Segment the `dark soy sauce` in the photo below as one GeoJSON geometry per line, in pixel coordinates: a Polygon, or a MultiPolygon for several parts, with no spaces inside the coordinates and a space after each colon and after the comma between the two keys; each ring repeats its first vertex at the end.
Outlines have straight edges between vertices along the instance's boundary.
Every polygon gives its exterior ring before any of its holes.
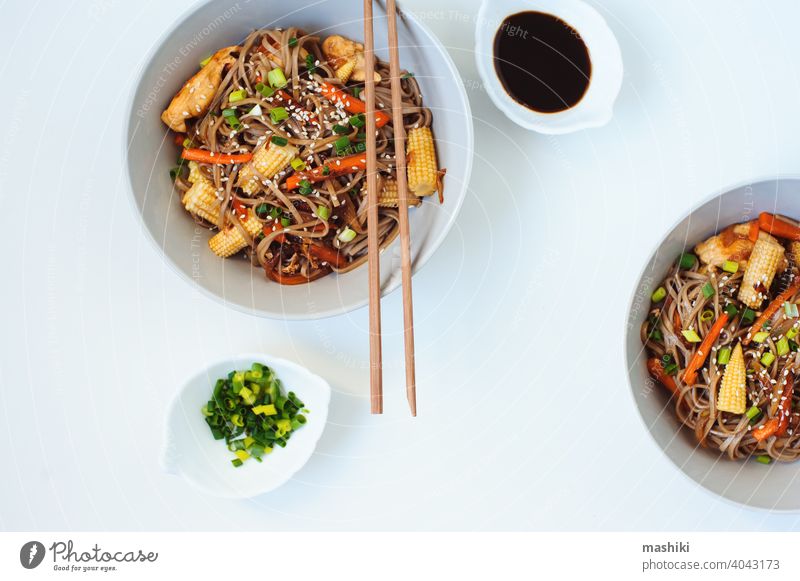
{"type": "Polygon", "coordinates": [[[592,69],[588,48],[576,30],[556,16],[536,11],[526,11],[506,17],[496,34],[494,44],[494,61],[497,74],[506,91],[515,101],[537,112],[552,113],[566,110],[577,105],[588,89],[592,69]]]}

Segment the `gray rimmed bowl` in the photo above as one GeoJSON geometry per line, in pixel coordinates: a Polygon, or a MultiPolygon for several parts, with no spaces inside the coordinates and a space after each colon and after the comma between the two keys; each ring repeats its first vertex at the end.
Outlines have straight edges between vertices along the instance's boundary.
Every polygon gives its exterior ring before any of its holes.
{"type": "MultiPolygon", "coordinates": [[[[367,267],[339,276],[329,276],[305,286],[285,287],[267,281],[263,272],[241,260],[220,260],[206,246],[211,233],[197,226],[181,207],[178,197],[173,192],[168,170],[175,165],[178,149],[158,116],[186,80],[198,70],[198,62],[221,47],[240,42],[255,28],[296,26],[320,35],[339,34],[360,40],[364,37],[360,3],[329,0],[299,0],[289,3],[210,0],[193,7],[156,43],[136,80],[129,107],[124,153],[135,212],[141,217],[143,229],[176,272],[206,294],[238,310],[279,319],[314,319],[341,314],[368,304],[367,267]]],[[[426,27],[408,13],[403,13],[398,26],[401,66],[415,73],[421,87],[425,104],[432,110],[440,166],[447,169],[445,202],[441,205],[432,200],[411,211],[413,271],[419,270],[436,251],[451,228],[466,195],[472,165],[473,131],[471,112],[461,78],[445,49],[426,27]]],[[[401,284],[398,242],[381,255],[382,288],[385,295],[401,284]]],[[[388,61],[385,11],[376,5],[375,40],[378,57],[388,61]]]]}
{"type": "Polygon", "coordinates": [[[763,465],[751,460],[731,461],[719,453],[698,446],[691,431],[682,426],[676,418],[663,388],[652,381],[646,369],[646,354],[640,339],[639,327],[648,313],[651,293],[658,287],[678,255],[728,225],[756,218],[763,211],[783,214],[796,218],[800,217],[800,176],[769,179],[743,184],[715,195],[693,210],[672,228],[647,262],[633,292],[628,313],[625,350],[627,367],[633,398],[647,430],[666,455],[683,473],[708,491],[735,503],[754,508],[776,511],[800,511],[800,463],[763,465]]]}

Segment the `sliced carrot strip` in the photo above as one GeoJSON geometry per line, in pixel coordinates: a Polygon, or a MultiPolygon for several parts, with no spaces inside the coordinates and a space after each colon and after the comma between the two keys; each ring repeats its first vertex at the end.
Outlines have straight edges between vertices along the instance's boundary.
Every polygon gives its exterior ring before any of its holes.
{"type": "Polygon", "coordinates": [[[691,386],[697,381],[697,372],[702,367],[705,362],[713,344],[719,336],[722,330],[728,322],[729,316],[727,312],[723,312],[711,327],[687,366],[683,378],[684,382],[691,386]]]}

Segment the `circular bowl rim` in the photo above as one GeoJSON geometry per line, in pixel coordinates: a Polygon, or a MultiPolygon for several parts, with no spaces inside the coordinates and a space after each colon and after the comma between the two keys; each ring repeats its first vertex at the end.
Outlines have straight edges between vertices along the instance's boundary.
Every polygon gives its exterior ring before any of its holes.
{"type": "Polygon", "coordinates": [[[759,175],[753,178],[742,180],[716,190],[691,206],[689,210],[674,220],[651,248],[635,279],[627,301],[626,315],[622,323],[623,327],[622,340],[624,372],[628,386],[627,392],[629,402],[636,411],[636,415],[643,429],[654,446],[683,478],[696,485],[708,495],[738,508],[761,513],[790,514],[800,514],[800,508],[771,508],[747,503],[732,499],[713,490],[703,482],[696,480],[684,471],[678,463],[670,457],[656,439],[647,424],[635,397],[633,381],[631,374],[632,367],[628,358],[627,345],[629,333],[628,325],[633,304],[640,283],[648,266],[667,238],[686,218],[691,216],[695,210],[734,190],[762,183],[786,180],[800,181],[800,172],[779,172],[778,173],[759,175]]]}
{"type": "Polygon", "coordinates": [[[207,363],[185,378],[173,395],[166,408],[162,430],[162,442],[161,457],[162,471],[179,477],[196,490],[212,497],[230,499],[245,499],[252,498],[269,493],[285,485],[296,474],[306,466],[311,459],[325,431],[327,425],[333,389],[329,382],[323,377],[304,366],[294,361],[265,353],[258,353],[249,351],[215,359],[207,363]],[[220,365],[231,364],[239,360],[266,361],[268,365],[279,364],[295,368],[317,380],[325,387],[325,398],[324,411],[315,415],[315,417],[323,415],[324,424],[318,436],[309,446],[308,457],[292,471],[282,475],[279,482],[254,494],[222,494],[206,486],[201,482],[184,474],[180,469],[171,469],[167,467],[164,459],[167,454],[167,444],[170,438],[171,422],[172,415],[183,393],[195,379],[208,374],[213,367],[220,365]]]}
{"type": "MultiPolygon", "coordinates": [[[[175,20],[154,42],[141,61],[131,83],[127,88],[128,94],[123,112],[126,117],[121,135],[122,156],[128,201],[137,219],[137,223],[156,252],[173,273],[195,290],[225,307],[246,314],[274,320],[301,321],[321,320],[347,314],[367,306],[369,301],[368,297],[353,303],[321,311],[300,313],[270,312],[229,301],[198,284],[186,273],[181,270],[163,249],[145,223],[136,202],[131,176],[132,169],[129,162],[128,139],[132,128],[131,117],[135,97],[144,75],[156,54],[166,41],[197,12],[219,0],[204,0],[185,9],[175,20]]],[[[457,90],[457,94],[466,119],[467,142],[464,148],[468,153],[459,194],[449,219],[438,236],[430,242],[430,251],[412,259],[412,279],[438,251],[453,228],[467,196],[474,164],[474,126],[471,105],[459,72],[451,56],[442,43],[429,27],[413,14],[398,7],[399,19],[408,21],[428,38],[441,56],[457,90]]],[[[392,277],[389,284],[381,290],[381,297],[386,297],[401,287],[401,277],[392,277]]]]}

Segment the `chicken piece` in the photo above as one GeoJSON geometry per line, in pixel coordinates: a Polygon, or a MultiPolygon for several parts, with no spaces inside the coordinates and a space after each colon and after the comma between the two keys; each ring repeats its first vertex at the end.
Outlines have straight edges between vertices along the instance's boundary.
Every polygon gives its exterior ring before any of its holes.
{"type": "MultiPolygon", "coordinates": [[[[755,244],[749,238],[750,222],[730,226],[718,234],[695,246],[695,252],[703,263],[716,266],[721,268],[726,261],[737,261],[742,269],[746,268],[747,262],[755,244]]],[[[768,236],[766,233],[760,233],[768,236]]]]}
{"type": "MultiPolygon", "coordinates": [[[[322,50],[324,55],[330,64],[333,66],[340,81],[345,83],[349,80],[360,82],[365,81],[365,66],[364,45],[338,35],[332,35],[323,41],[322,50]],[[344,74],[340,75],[339,70],[347,71],[349,69],[353,69],[349,75],[344,74]]],[[[381,82],[381,76],[375,71],[374,76],[375,82],[381,82]]]]}
{"type": "Polygon", "coordinates": [[[221,83],[225,67],[233,64],[236,59],[230,54],[240,49],[238,46],[230,46],[222,49],[213,55],[206,65],[184,84],[181,90],[177,93],[161,116],[162,121],[174,131],[183,133],[187,131],[185,120],[205,115],[221,83]]]}

